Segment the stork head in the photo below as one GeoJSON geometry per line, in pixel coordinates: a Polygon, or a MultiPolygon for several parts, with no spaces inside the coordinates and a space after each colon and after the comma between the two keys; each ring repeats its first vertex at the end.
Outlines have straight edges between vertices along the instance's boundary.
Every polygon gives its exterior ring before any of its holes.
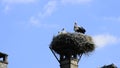
{"type": "Polygon", "coordinates": [[[62,28],[62,32],[63,31],[66,29],[62,28]]]}
{"type": "Polygon", "coordinates": [[[74,25],[77,25],[77,22],[75,21],[74,25]]]}

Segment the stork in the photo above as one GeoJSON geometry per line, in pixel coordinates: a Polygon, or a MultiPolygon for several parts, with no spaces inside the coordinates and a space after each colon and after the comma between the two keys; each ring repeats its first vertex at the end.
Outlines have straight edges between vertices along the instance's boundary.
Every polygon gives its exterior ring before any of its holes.
{"type": "Polygon", "coordinates": [[[62,30],[57,33],[59,34],[63,34],[67,33],[64,27],[62,30]]]}
{"type": "Polygon", "coordinates": [[[76,22],[74,24],[74,31],[76,32],[85,34],[86,30],[81,26],[78,26],[76,22]]]}

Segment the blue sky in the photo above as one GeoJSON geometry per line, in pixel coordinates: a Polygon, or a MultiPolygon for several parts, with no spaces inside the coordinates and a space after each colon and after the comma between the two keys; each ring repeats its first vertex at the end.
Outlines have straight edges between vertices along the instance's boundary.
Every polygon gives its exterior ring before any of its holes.
{"type": "Polygon", "coordinates": [[[0,0],[0,51],[6,53],[10,56],[8,57],[9,63],[8,68],[55,68],[59,68],[59,64],[51,52],[49,48],[49,44],[50,44],[54,35],[57,35],[58,31],[59,31],[63,28],[64,28],[69,32],[73,32],[73,25],[76,20],[78,24],[82,26],[87,30],[86,34],[92,36],[94,41],[96,45],[96,50],[89,55],[91,56],[86,56],[84,55],[79,63],[79,68],[95,68],[100,67],[106,64],[107,65],[108,64],[115,63],[118,67],[119,68],[120,66],[120,53],[119,55],[120,47],[120,30],[119,32],[120,24],[120,8],[119,10],[120,5],[120,1],[118,0],[0,0]]]}

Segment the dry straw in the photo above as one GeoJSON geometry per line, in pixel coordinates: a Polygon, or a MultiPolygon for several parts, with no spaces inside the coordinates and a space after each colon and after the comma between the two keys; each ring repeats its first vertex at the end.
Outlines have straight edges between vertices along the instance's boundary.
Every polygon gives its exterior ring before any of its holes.
{"type": "Polygon", "coordinates": [[[76,54],[80,55],[78,54],[88,54],[90,52],[94,51],[95,47],[94,43],[93,42],[91,37],[87,35],[80,33],[66,33],[64,34],[60,34],[54,37],[53,38],[53,39],[50,45],[50,48],[54,50],[56,53],[65,55],[67,54],[71,55],[76,54]]]}

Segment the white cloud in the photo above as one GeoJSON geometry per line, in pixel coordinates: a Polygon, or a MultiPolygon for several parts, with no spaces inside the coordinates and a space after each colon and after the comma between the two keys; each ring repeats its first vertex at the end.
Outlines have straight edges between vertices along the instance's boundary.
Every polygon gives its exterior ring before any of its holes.
{"type": "Polygon", "coordinates": [[[4,7],[3,11],[4,13],[8,13],[11,9],[11,8],[17,4],[25,4],[34,3],[38,1],[36,0],[1,0],[1,3],[4,7]]]}
{"type": "Polygon", "coordinates": [[[51,15],[55,10],[57,6],[57,1],[53,0],[55,1],[50,1],[44,6],[43,11],[44,12],[40,12],[39,15],[39,16],[43,18],[51,15]]]}
{"type": "Polygon", "coordinates": [[[56,28],[60,25],[54,24],[43,23],[45,18],[52,15],[52,14],[55,10],[57,5],[57,1],[53,0],[55,1],[51,0],[53,1],[48,1],[48,3],[44,5],[43,9],[43,13],[41,10],[40,13],[37,13],[36,16],[34,16],[30,17],[29,21],[32,25],[42,28],[56,28]],[[42,22],[42,23],[41,24],[41,22],[42,22]]]}
{"type": "Polygon", "coordinates": [[[62,0],[60,1],[64,4],[68,3],[73,4],[82,4],[89,3],[93,0],[62,0]]]}
{"type": "Polygon", "coordinates": [[[29,22],[33,25],[38,25],[40,22],[38,19],[33,16],[31,17],[30,18],[29,22]]]}
{"type": "Polygon", "coordinates": [[[99,34],[101,35],[97,35],[93,36],[93,40],[97,47],[104,47],[104,46],[113,44],[118,43],[119,39],[116,37],[112,35],[108,34],[99,34]]]}
{"type": "Polygon", "coordinates": [[[30,16],[29,23],[33,26],[35,26],[39,28],[51,29],[52,28],[58,28],[60,26],[56,24],[42,23],[44,22],[40,22],[42,21],[38,18],[33,16],[31,18],[30,16]]]}
{"type": "Polygon", "coordinates": [[[120,22],[120,16],[116,17],[112,16],[108,17],[103,17],[104,20],[116,21],[120,22]]]}
{"type": "Polygon", "coordinates": [[[32,3],[37,1],[35,0],[2,0],[2,3],[9,4],[22,3],[32,3]]]}
{"type": "Polygon", "coordinates": [[[6,13],[11,10],[10,6],[6,5],[3,11],[5,13],[6,13]]]}

